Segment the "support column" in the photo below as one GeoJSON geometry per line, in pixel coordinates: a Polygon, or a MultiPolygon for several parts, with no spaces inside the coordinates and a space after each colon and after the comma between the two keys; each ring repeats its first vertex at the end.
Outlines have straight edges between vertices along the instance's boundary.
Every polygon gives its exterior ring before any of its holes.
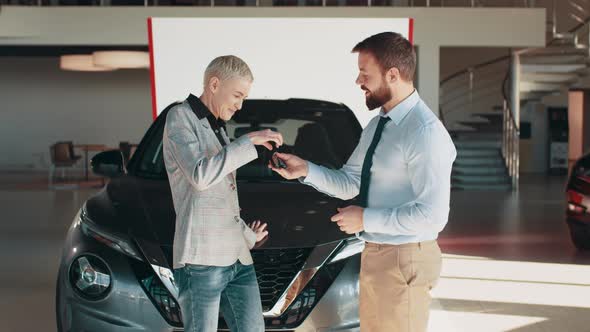
{"type": "Polygon", "coordinates": [[[440,76],[440,49],[439,45],[420,45],[417,49],[418,54],[417,69],[417,78],[415,82],[419,93],[421,97],[436,115],[440,117],[439,102],[440,76]]]}

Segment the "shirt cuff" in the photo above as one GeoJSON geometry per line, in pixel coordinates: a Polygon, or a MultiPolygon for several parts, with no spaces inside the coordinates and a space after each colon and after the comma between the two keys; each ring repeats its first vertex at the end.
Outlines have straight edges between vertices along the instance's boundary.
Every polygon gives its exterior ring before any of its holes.
{"type": "Polygon", "coordinates": [[[248,249],[252,249],[255,245],[257,236],[255,232],[249,227],[248,226],[244,220],[240,218],[242,224],[243,230],[243,234],[247,244],[248,248],[248,249]]]}
{"type": "Polygon", "coordinates": [[[318,165],[315,165],[314,163],[307,161],[308,165],[308,173],[306,177],[303,177],[299,179],[300,182],[308,185],[316,183],[318,181],[316,181],[321,171],[318,165]]]}

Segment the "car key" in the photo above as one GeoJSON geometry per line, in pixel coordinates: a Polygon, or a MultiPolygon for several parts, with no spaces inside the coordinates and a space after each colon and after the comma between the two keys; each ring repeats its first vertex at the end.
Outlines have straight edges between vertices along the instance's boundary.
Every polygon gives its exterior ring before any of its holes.
{"type": "Polygon", "coordinates": [[[284,161],[276,156],[276,153],[272,155],[271,161],[274,168],[279,168],[286,169],[287,167],[287,166],[284,161]]]}
{"type": "MultiPolygon", "coordinates": [[[[272,154],[271,160],[272,166],[275,168],[281,168],[286,169],[287,167],[283,160],[282,160],[276,156],[276,152],[272,154]]],[[[270,142],[272,146],[275,151],[277,150],[277,147],[275,142],[270,142]]]]}

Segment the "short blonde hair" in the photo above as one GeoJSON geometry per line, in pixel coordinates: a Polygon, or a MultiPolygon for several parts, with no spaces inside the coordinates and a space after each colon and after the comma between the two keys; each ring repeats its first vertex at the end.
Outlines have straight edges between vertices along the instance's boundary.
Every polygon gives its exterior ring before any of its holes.
{"type": "Polygon", "coordinates": [[[223,81],[235,78],[241,78],[246,79],[252,82],[254,79],[253,75],[248,65],[243,60],[236,56],[232,55],[228,55],[224,56],[220,56],[212,60],[205,70],[204,79],[204,86],[206,86],[212,77],[216,77],[223,81]]]}

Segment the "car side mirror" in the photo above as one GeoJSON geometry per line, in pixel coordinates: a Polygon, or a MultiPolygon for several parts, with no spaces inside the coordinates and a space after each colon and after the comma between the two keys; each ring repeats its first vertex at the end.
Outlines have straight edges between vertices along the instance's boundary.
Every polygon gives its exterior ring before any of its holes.
{"type": "Polygon", "coordinates": [[[93,173],[111,178],[121,176],[127,173],[124,164],[124,158],[120,150],[110,150],[96,154],[91,160],[91,168],[93,173]]]}

